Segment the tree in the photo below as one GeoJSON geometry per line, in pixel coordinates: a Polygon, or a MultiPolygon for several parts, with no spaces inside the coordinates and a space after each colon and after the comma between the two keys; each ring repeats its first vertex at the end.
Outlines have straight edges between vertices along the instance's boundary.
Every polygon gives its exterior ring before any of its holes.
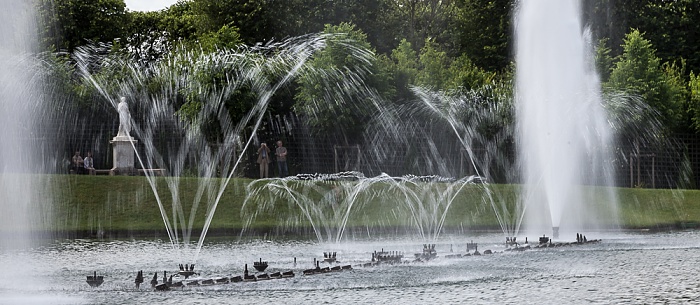
{"type": "Polygon", "coordinates": [[[253,45],[260,42],[267,42],[275,36],[276,12],[270,9],[274,7],[266,0],[192,0],[191,4],[194,12],[197,16],[197,28],[199,34],[220,32],[225,25],[229,29],[225,30],[238,29],[241,41],[249,45],[253,45]]]}
{"type": "Polygon", "coordinates": [[[168,33],[170,40],[174,42],[179,41],[191,41],[196,40],[198,16],[193,7],[193,2],[190,0],[180,0],[165,10],[160,12],[160,28],[168,33]]]}
{"type": "Polygon", "coordinates": [[[454,0],[387,0],[387,12],[384,19],[390,22],[389,24],[395,27],[392,33],[397,37],[400,33],[417,49],[422,48],[427,38],[441,46],[451,45],[454,41],[451,30],[456,14],[454,0]]]}
{"type": "Polygon", "coordinates": [[[640,28],[639,13],[644,6],[644,2],[650,0],[582,0],[583,23],[590,26],[595,40],[608,39],[611,47],[611,53],[613,57],[620,55],[623,51],[621,47],[627,31],[631,28],[640,28]]]}
{"type": "Polygon", "coordinates": [[[408,100],[412,98],[413,94],[410,90],[410,86],[416,84],[416,79],[418,76],[418,55],[413,49],[411,43],[404,38],[392,52],[391,56],[393,67],[393,78],[395,82],[397,93],[397,99],[400,101],[408,100]]]}
{"type": "Polygon", "coordinates": [[[700,131],[700,75],[695,75],[694,72],[691,72],[689,78],[688,86],[689,90],[690,100],[690,110],[692,114],[692,124],[696,131],[700,131]]]}
{"type": "Polygon", "coordinates": [[[670,70],[665,72],[661,64],[661,60],[655,55],[655,50],[649,40],[644,39],[643,35],[638,30],[634,30],[626,36],[622,54],[612,71],[606,87],[612,89],[640,95],[650,107],[658,111],[665,125],[672,129],[677,128],[683,117],[682,102],[682,90],[677,87],[674,78],[678,75],[673,75],[670,70]]]}
{"type": "Polygon", "coordinates": [[[448,68],[451,64],[451,60],[447,56],[446,52],[440,50],[436,43],[428,39],[425,43],[425,46],[421,49],[421,53],[419,57],[420,70],[416,81],[418,85],[429,87],[436,90],[445,89],[450,77],[448,68]]]}
{"type": "Polygon", "coordinates": [[[473,60],[475,65],[487,71],[501,71],[507,68],[511,60],[510,52],[512,41],[512,13],[514,9],[514,1],[510,0],[458,0],[456,23],[459,55],[465,53],[473,60]]]}
{"type": "Polygon", "coordinates": [[[700,1],[696,0],[676,0],[672,1],[648,1],[640,11],[638,28],[645,33],[645,37],[651,41],[657,49],[657,54],[663,61],[670,62],[679,61],[684,58],[687,62],[687,68],[691,71],[700,71],[700,44],[697,43],[697,33],[700,33],[700,1]]]}
{"type": "Polygon", "coordinates": [[[404,39],[392,53],[393,67],[393,78],[396,84],[399,100],[407,100],[413,98],[413,94],[409,88],[413,85],[423,86],[438,90],[449,90],[461,88],[467,90],[475,89],[491,83],[495,80],[496,72],[487,72],[476,66],[466,54],[454,59],[449,58],[446,52],[442,51],[437,44],[429,40],[425,44],[419,56],[412,48],[411,43],[404,39]]]}
{"type": "Polygon", "coordinates": [[[295,108],[299,112],[307,115],[310,123],[318,132],[332,130],[342,130],[347,139],[353,139],[360,136],[369,117],[376,109],[372,103],[379,96],[391,95],[393,91],[390,85],[390,75],[385,65],[386,59],[378,60],[366,39],[366,35],[350,23],[342,23],[336,26],[327,25],[323,33],[327,35],[325,48],[313,54],[308,64],[308,69],[302,73],[298,80],[298,89],[295,97],[296,103],[295,108]]]}
{"type": "Polygon", "coordinates": [[[607,81],[610,75],[611,71],[613,67],[613,63],[614,59],[611,55],[611,49],[607,45],[608,40],[610,39],[604,38],[599,40],[599,42],[595,50],[595,61],[596,69],[600,76],[602,82],[607,81]]]}
{"type": "Polygon", "coordinates": [[[172,49],[172,45],[170,37],[170,33],[165,30],[162,25],[162,17],[163,13],[159,12],[130,12],[129,14],[131,21],[127,30],[127,49],[139,59],[150,61],[158,59],[165,53],[172,49]]]}
{"type": "Polygon", "coordinates": [[[454,89],[459,88],[467,90],[477,89],[493,83],[496,79],[497,74],[494,72],[488,72],[476,66],[466,54],[464,54],[453,61],[449,68],[450,79],[447,88],[452,88],[454,89]]]}
{"type": "Polygon", "coordinates": [[[399,40],[396,34],[400,32],[391,17],[394,0],[347,0],[339,1],[317,0],[286,0],[282,1],[268,1],[266,6],[269,11],[274,12],[275,19],[272,23],[276,39],[322,32],[327,24],[337,25],[344,22],[353,24],[367,35],[367,41],[377,49],[378,53],[387,53],[396,46],[399,40]]]}
{"type": "Polygon", "coordinates": [[[206,33],[201,35],[199,41],[202,49],[209,51],[213,51],[219,48],[223,48],[230,49],[234,48],[242,43],[240,35],[237,28],[233,26],[223,25],[218,31],[210,33],[206,33]]]}
{"type": "Polygon", "coordinates": [[[691,0],[656,1],[652,0],[583,0],[584,22],[591,26],[596,39],[608,38],[610,42],[612,56],[619,56],[623,51],[621,47],[626,32],[631,28],[639,29],[657,48],[657,55],[664,61],[676,61],[682,58],[687,60],[688,69],[692,71],[700,71],[700,59],[696,55],[700,50],[700,46],[696,42],[695,33],[700,32],[700,25],[697,21],[700,17],[700,1],[691,0]]]}
{"type": "Polygon", "coordinates": [[[128,29],[128,50],[143,60],[153,60],[161,58],[166,53],[172,51],[184,51],[175,47],[183,44],[185,49],[200,48],[206,51],[213,51],[222,48],[226,49],[238,47],[242,42],[239,29],[232,25],[225,25],[211,30],[199,28],[201,15],[197,15],[193,8],[193,1],[180,1],[165,10],[154,12],[130,12],[130,23],[128,29]]]}
{"type": "Polygon", "coordinates": [[[95,0],[91,1],[75,0],[64,0],[60,1],[40,0],[39,5],[39,15],[43,24],[42,29],[42,40],[47,49],[51,49],[71,52],[77,47],[89,42],[102,42],[109,43],[117,41],[126,36],[126,28],[128,21],[126,6],[123,0],[95,0]]]}

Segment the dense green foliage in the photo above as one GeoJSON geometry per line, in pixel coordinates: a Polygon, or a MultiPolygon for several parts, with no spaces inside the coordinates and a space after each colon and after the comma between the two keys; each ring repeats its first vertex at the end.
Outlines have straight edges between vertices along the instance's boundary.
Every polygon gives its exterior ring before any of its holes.
{"type": "MultiPolygon", "coordinates": [[[[94,42],[114,43],[113,52],[126,52],[147,62],[157,60],[168,53],[200,48],[207,52],[318,32],[335,33],[348,30],[359,47],[376,52],[376,59],[366,80],[384,100],[398,102],[411,98],[410,86],[425,86],[437,90],[472,89],[498,82],[510,82],[512,63],[513,19],[516,2],[511,0],[487,1],[477,0],[424,1],[406,0],[336,1],[182,0],[168,8],[158,12],[130,12],[122,0],[78,1],[56,1],[36,0],[44,26],[40,29],[42,40],[48,50],[73,52],[78,47],[94,42]]],[[[699,29],[700,0],[666,1],[632,1],[586,0],[582,5],[586,22],[591,26],[595,40],[600,41],[597,50],[597,66],[607,88],[640,95],[662,115],[669,130],[685,132],[697,130],[700,113],[692,87],[700,68],[697,43],[693,38],[699,29]]],[[[303,80],[290,88],[269,111],[276,113],[289,112],[293,103],[298,109],[308,109],[309,101],[318,101],[318,93],[312,93],[303,80]]],[[[328,127],[319,121],[337,120],[356,123],[361,121],[362,113],[348,111],[344,114],[329,110],[316,115],[317,127],[328,127]]],[[[333,65],[338,69],[345,63],[334,54],[338,50],[317,55],[313,65],[329,67],[328,58],[335,57],[333,65]]],[[[78,85],[73,85],[73,95],[83,95],[78,100],[96,102],[78,85]]]]}
{"type": "MultiPolygon", "coordinates": [[[[517,0],[351,0],[341,1],[307,0],[270,1],[262,0],[182,0],[168,8],[157,12],[131,12],[121,0],[77,1],[36,0],[41,21],[40,33],[45,50],[71,53],[83,46],[93,43],[112,43],[109,52],[132,56],[146,63],[155,62],[175,53],[199,50],[205,53],[254,45],[312,33],[346,33],[352,43],[329,40],[328,49],[312,56],[311,66],[319,71],[354,71],[368,89],[364,96],[351,91],[330,93],[334,79],[309,76],[288,84],[273,97],[268,112],[272,114],[302,113],[308,115],[313,126],[324,133],[332,123],[350,128],[343,134],[350,143],[365,130],[366,115],[374,109],[348,107],[370,94],[388,106],[400,105],[415,98],[410,88],[417,86],[443,91],[478,89],[487,86],[510,89],[513,75],[513,21],[517,0]],[[353,60],[346,54],[348,46],[371,53],[374,58],[368,61],[353,60]]],[[[694,37],[700,30],[700,0],[655,1],[617,0],[584,0],[582,4],[584,20],[590,27],[596,47],[596,66],[606,89],[640,95],[661,116],[668,131],[688,133],[700,131],[700,114],[697,90],[697,76],[700,71],[700,46],[694,37]]],[[[91,104],[104,102],[74,75],[63,73],[58,76],[66,79],[59,91],[77,104],[76,108],[96,110],[102,108],[91,104]]],[[[226,103],[230,113],[247,113],[252,106],[251,97],[243,87],[241,92],[230,95],[226,103]]],[[[71,68],[74,58],[56,54],[53,60],[71,68]]],[[[226,81],[212,71],[213,75],[202,74],[201,79],[211,78],[212,83],[226,81]]]]}
{"type": "Polygon", "coordinates": [[[650,41],[643,38],[639,31],[634,30],[626,36],[623,53],[612,70],[608,84],[609,88],[639,94],[649,105],[658,110],[668,126],[675,127],[674,125],[680,123],[683,115],[683,103],[685,102],[683,94],[684,84],[673,81],[678,78],[675,66],[663,67],[660,59],[656,55],[650,41]]]}
{"type": "Polygon", "coordinates": [[[39,12],[45,24],[43,31],[44,42],[50,49],[72,51],[77,47],[83,45],[87,42],[112,42],[126,36],[126,28],[129,23],[129,16],[126,10],[126,6],[123,0],[100,0],[92,1],[70,0],[61,1],[37,0],[40,8],[39,12]]]}
{"type": "MultiPolygon", "coordinates": [[[[314,55],[310,62],[312,72],[302,76],[298,83],[298,91],[296,96],[298,112],[307,114],[310,119],[310,124],[318,130],[327,130],[339,126],[361,126],[370,114],[371,109],[364,109],[358,100],[366,98],[366,94],[370,93],[374,90],[392,90],[387,86],[389,74],[385,72],[378,58],[373,58],[368,68],[364,62],[365,58],[354,54],[353,50],[360,49],[371,51],[371,47],[367,41],[366,36],[363,32],[356,30],[354,24],[342,23],[337,26],[327,26],[323,33],[334,35],[329,38],[326,48],[314,55]],[[363,84],[367,88],[356,88],[352,86],[338,86],[348,74],[361,81],[355,84],[363,84]]],[[[362,130],[350,130],[350,134],[360,134],[362,130]]]]}

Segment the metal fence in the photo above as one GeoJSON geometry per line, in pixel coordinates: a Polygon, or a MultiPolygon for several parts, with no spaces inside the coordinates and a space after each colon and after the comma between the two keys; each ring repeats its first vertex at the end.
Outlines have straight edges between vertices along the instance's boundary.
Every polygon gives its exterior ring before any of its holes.
{"type": "MultiPolygon", "coordinates": [[[[265,142],[274,150],[276,140],[281,140],[288,151],[288,167],[291,175],[306,173],[332,173],[346,171],[359,171],[370,177],[384,173],[395,176],[404,175],[437,175],[457,178],[484,172],[484,168],[475,168],[464,148],[456,137],[447,135],[429,139],[390,139],[380,144],[358,141],[349,141],[343,135],[330,132],[315,134],[304,124],[304,120],[294,115],[268,117],[264,125],[256,132],[255,143],[245,151],[236,151],[235,156],[243,153],[243,159],[236,172],[237,176],[256,178],[259,174],[257,162],[257,148],[260,142],[265,142]]],[[[700,134],[677,134],[664,145],[649,146],[633,145],[631,141],[619,141],[614,150],[613,160],[609,160],[615,170],[614,185],[622,187],[670,188],[700,188],[700,134]]],[[[109,142],[118,129],[118,121],[77,124],[70,128],[71,132],[52,140],[42,140],[39,148],[44,156],[56,153],[56,147],[63,156],[52,161],[58,172],[66,172],[73,152],[77,150],[83,152],[92,151],[96,168],[108,169],[112,167],[112,151],[109,142]]],[[[517,183],[517,175],[508,175],[518,172],[515,147],[501,154],[501,158],[509,159],[499,163],[501,168],[489,172],[495,182],[517,183]]],[[[178,141],[177,131],[168,132],[166,128],[155,137],[156,146],[161,147],[164,159],[169,158],[166,147],[178,141]]],[[[481,148],[475,146],[472,150],[475,158],[481,159],[487,153],[481,148]]],[[[56,131],[50,130],[45,134],[37,133],[36,138],[48,139],[55,136],[56,131]]],[[[271,176],[278,176],[277,167],[273,162],[270,172],[271,176]]],[[[143,143],[139,142],[137,147],[143,155],[143,143]]],[[[477,167],[490,165],[477,164],[477,167]]],[[[191,163],[198,162],[194,158],[191,163]]]]}

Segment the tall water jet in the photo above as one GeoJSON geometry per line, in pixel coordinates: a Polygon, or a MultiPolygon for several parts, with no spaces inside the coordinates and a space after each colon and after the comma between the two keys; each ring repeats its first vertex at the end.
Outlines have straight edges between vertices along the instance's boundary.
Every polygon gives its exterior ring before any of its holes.
{"type": "Polygon", "coordinates": [[[28,253],[38,240],[37,234],[46,228],[45,222],[50,218],[41,216],[47,214],[48,198],[41,198],[46,192],[42,189],[41,176],[35,174],[42,170],[41,166],[47,158],[40,153],[41,148],[35,143],[38,138],[36,125],[38,121],[42,120],[40,108],[42,104],[41,83],[41,73],[37,73],[39,64],[36,58],[37,34],[32,1],[16,0],[7,0],[0,4],[0,89],[0,121],[3,125],[0,129],[0,263],[3,267],[3,275],[0,284],[4,289],[23,290],[41,286],[41,280],[36,278],[31,270],[36,265],[28,253]]]}
{"type": "Polygon", "coordinates": [[[613,137],[602,103],[599,80],[595,72],[589,45],[590,37],[582,26],[579,2],[573,0],[521,1],[516,18],[516,80],[516,95],[520,161],[522,165],[524,184],[521,206],[526,216],[526,229],[538,234],[548,232],[554,228],[559,228],[563,231],[593,229],[601,225],[600,220],[615,221],[616,209],[614,205],[605,207],[597,205],[602,201],[614,202],[614,195],[609,188],[594,189],[583,185],[611,186],[613,172],[610,165],[610,147],[613,137]],[[606,198],[592,199],[595,192],[604,192],[606,198]]]}
{"type": "Polygon", "coordinates": [[[30,238],[26,235],[29,230],[26,226],[29,222],[29,200],[32,187],[31,180],[26,174],[28,169],[26,165],[30,160],[25,159],[30,149],[23,140],[23,135],[33,134],[30,102],[34,98],[32,90],[25,85],[30,82],[32,76],[27,72],[26,65],[30,64],[26,57],[33,49],[31,30],[35,28],[32,23],[33,19],[29,10],[30,6],[18,1],[3,2],[1,15],[2,23],[0,30],[0,37],[2,41],[0,65],[0,77],[2,81],[2,89],[0,93],[0,119],[4,126],[0,130],[0,200],[3,209],[1,222],[3,237],[0,241],[0,245],[3,250],[10,248],[26,248],[29,244],[30,238]]]}

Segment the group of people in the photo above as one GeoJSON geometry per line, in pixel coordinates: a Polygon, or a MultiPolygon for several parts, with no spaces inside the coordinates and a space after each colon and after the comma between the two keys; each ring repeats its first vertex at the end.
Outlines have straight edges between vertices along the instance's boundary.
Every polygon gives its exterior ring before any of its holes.
{"type": "MultiPolygon", "coordinates": [[[[272,161],[270,148],[265,143],[261,143],[260,147],[257,152],[258,153],[257,162],[260,167],[260,178],[269,178],[269,165],[272,161]]],[[[277,161],[279,177],[284,177],[288,176],[287,155],[287,149],[283,146],[282,141],[276,141],[277,146],[275,150],[276,161],[277,161]]]]}
{"type": "Polygon", "coordinates": [[[71,169],[73,173],[78,174],[86,174],[95,175],[94,161],[93,160],[92,154],[89,150],[87,153],[87,156],[84,158],[81,157],[80,151],[76,151],[72,158],[72,162],[71,169]]]}

